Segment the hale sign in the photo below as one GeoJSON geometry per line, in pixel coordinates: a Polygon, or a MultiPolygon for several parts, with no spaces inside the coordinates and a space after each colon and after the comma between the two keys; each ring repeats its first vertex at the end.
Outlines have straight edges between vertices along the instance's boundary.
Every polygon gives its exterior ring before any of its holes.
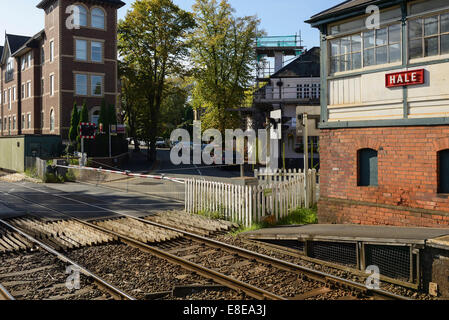
{"type": "Polygon", "coordinates": [[[386,88],[414,85],[424,84],[424,69],[419,69],[421,70],[417,70],[401,72],[396,73],[386,74],[386,88]]]}

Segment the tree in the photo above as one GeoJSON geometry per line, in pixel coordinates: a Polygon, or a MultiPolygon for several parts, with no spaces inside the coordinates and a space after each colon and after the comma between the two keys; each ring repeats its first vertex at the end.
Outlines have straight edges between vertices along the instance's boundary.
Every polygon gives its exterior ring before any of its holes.
{"type": "Polygon", "coordinates": [[[89,121],[89,118],[87,106],[85,101],[84,100],[82,108],[79,114],[79,120],[77,132],[78,132],[77,141],[77,147],[78,151],[81,151],[81,144],[80,129],[79,131],[80,125],[81,123],[85,123],[89,121]]]}
{"type": "Polygon", "coordinates": [[[183,62],[188,52],[185,40],[186,34],[194,27],[194,21],[191,14],[181,9],[170,0],[138,0],[133,3],[124,20],[120,21],[118,29],[118,47],[122,62],[125,66],[133,69],[136,73],[132,80],[139,82],[136,86],[144,99],[140,114],[144,116],[145,122],[139,121],[144,127],[137,130],[144,134],[144,138],[150,142],[150,149],[148,153],[148,160],[156,160],[156,138],[159,132],[161,106],[164,99],[166,77],[183,73],[185,69],[183,62]]]}
{"type": "Polygon", "coordinates": [[[77,105],[75,101],[74,104],[71,117],[71,125],[69,131],[69,139],[72,145],[76,143],[76,139],[78,135],[78,127],[80,120],[80,114],[77,108],[77,105]]]}
{"type": "Polygon", "coordinates": [[[119,72],[122,86],[121,103],[124,113],[124,123],[126,123],[128,128],[128,136],[133,139],[136,152],[140,150],[138,140],[137,131],[139,111],[141,107],[145,102],[141,94],[142,90],[140,82],[138,80],[138,73],[132,64],[124,64],[119,61],[119,72]]]}
{"type": "MultiPolygon", "coordinates": [[[[170,137],[172,131],[180,127],[183,127],[184,123],[190,120],[185,117],[187,107],[188,109],[189,88],[183,80],[179,78],[172,78],[167,80],[166,91],[166,95],[161,107],[160,136],[166,138],[170,137]]],[[[194,121],[192,116],[192,121],[190,124],[194,121]]]]}
{"type": "Polygon", "coordinates": [[[194,86],[192,95],[194,108],[203,109],[205,113],[202,122],[202,129],[214,128],[219,129],[223,134],[225,129],[239,127],[239,113],[231,110],[242,106],[245,99],[245,93],[250,87],[256,60],[256,54],[254,46],[257,36],[257,28],[259,21],[255,16],[237,17],[233,15],[234,11],[226,0],[219,2],[215,0],[197,0],[193,7],[193,12],[197,25],[190,38],[192,60],[194,67],[194,86]]]}

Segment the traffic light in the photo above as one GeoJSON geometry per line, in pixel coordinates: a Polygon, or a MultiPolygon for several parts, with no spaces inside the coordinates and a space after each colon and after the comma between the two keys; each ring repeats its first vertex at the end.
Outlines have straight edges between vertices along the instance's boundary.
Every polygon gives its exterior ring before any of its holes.
{"type": "Polygon", "coordinates": [[[95,124],[93,123],[80,123],[80,136],[81,138],[90,139],[95,139],[96,129],[97,129],[95,124]]]}

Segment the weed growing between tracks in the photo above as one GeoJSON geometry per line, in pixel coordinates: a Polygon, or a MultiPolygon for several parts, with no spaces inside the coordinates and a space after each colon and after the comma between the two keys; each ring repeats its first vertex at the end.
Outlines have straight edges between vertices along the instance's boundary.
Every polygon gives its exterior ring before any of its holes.
{"type": "Polygon", "coordinates": [[[269,222],[267,218],[266,222],[256,223],[249,227],[241,227],[233,231],[230,235],[236,236],[241,233],[246,232],[253,231],[265,228],[275,227],[275,226],[298,225],[314,224],[318,223],[317,212],[317,207],[315,206],[310,209],[302,208],[298,208],[294,210],[287,216],[273,223],[269,222]]]}

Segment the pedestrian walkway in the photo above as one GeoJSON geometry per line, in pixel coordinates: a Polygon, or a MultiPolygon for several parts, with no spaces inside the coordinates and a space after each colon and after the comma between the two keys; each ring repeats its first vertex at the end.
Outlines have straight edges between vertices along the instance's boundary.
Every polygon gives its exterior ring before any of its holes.
{"type": "Polygon", "coordinates": [[[291,226],[269,228],[242,233],[241,236],[249,239],[266,240],[315,240],[320,241],[324,240],[347,241],[355,241],[393,243],[416,244],[426,244],[427,241],[438,239],[439,243],[446,241],[449,250],[449,229],[423,228],[416,228],[377,226],[347,225],[334,225],[317,224],[313,225],[291,226]]]}

